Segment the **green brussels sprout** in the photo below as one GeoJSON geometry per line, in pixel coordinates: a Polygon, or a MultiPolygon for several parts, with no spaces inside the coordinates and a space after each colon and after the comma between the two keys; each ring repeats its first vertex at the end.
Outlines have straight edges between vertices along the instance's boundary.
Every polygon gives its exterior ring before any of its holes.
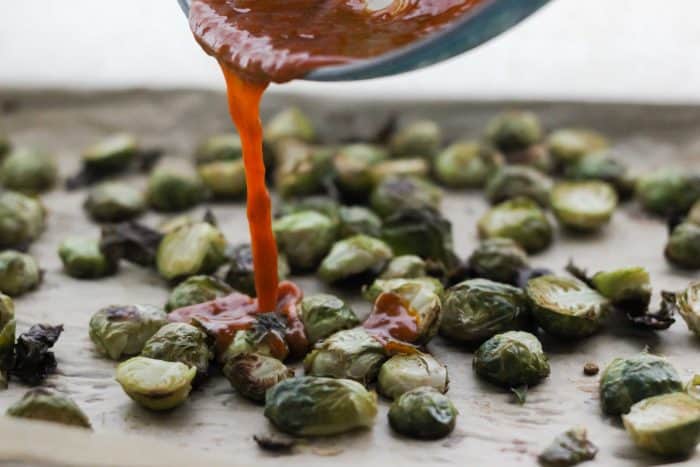
{"type": "Polygon", "coordinates": [[[687,394],[696,399],[700,400],[700,374],[695,374],[688,382],[686,385],[685,390],[687,394]]]}
{"type": "Polygon", "coordinates": [[[382,223],[381,219],[369,209],[361,206],[341,206],[338,211],[339,219],[339,238],[345,238],[360,234],[376,237],[380,237],[382,223]]]}
{"type": "Polygon", "coordinates": [[[376,213],[382,217],[387,217],[404,208],[413,208],[430,207],[435,209],[439,209],[442,199],[443,191],[431,183],[423,179],[415,177],[386,177],[375,187],[370,196],[371,207],[376,213]]]}
{"type": "Polygon", "coordinates": [[[553,173],[556,168],[556,162],[544,144],[534,144],[526,148],[505,153],[505,159],[508,164],[530,167],[545,174],[553,173]]]}
{"type": "Polygon", "coordinates": [[[566,338],[574,338],[585,337],[593,334],[600,328],[605,317],[610,309],[610,302],[598,292],[578,279],[548,275],[544,275],[530,280],[527,285],[526,291],[531,303],[533,315],[537,323],[547,332],[555,336],[566,338]]]}
{"type": "Polygon", "coordinates": [[[566,167],[577,162],[589,154],[606,149],[609,145],[607,139],[601,134],[593,130],[576,128],[564,128],[551,132],[546,141],[549,150],[559,166],[566,167]]]}
{"type": "Polygon", "coordinates": [[[418,387],[402,394],[393,402],[389,410],[388,415],[390,426],[399,433],[408,437],[420,439],[438,439],[449,435],[454,429],[458,412],[448,397],[431,387],[418,387]]]}
{"type": "Polygon", "coordinates": [[[232,161],[223,161],[211,162],[199,165],[197,171],[202,182],[215,198],[224,199],[235,199],[243,197],[246,192],[245,168],[242,160],[234,160],[232,161]]]}
{"type": "Polygon", "coordinates": [[[516,242],[509,238],[491,238],[483,241],[472,253],[467,261],[469,270],[477,277],[515,285],[519,271],[529,267],[529,263],[527,252],[519,246],[516,242]]]}
{"type": "Polygon", "coordinates": [[[98,352],[114,360],[118,360],[124,356],[131,356],[139,354],[148,340],[162,327],[167,324],[167,315],[163,310],[155,306],[147,305],[131,305],[125,306],[113,305],[101,309],[92,316],[89,323],[89,335],[98,352]]]}
{"type": "Polygon", "coordinates": [[[163,326],[154,333],[146,342],[141,352],[141,356],[170,362],[180,362],[190,367],[195,367],[197,375],[200,379],[207,375],[210,362],[214,355],[207,334],[200,329],[187,323],[173,322],[163,326]]]}
{"type": "Polygon", "coordinates": [[[338,331],[349,329],[361,324],[359,320],[350,306],[340,299],[332,295],[326,294],[315,294],[304,298],[301,303],[300,308],[300,317],[304,325],[306,335],[310,343],[315,343],[330,336],[338,331]]]}
{"type": "MultiPolygon", "coordinates": [[[[234,247],[229,250],[227,256],[229,257],[228,268],[225,278],[226,283],[238,291],[252,297],[256,296],[253,260],[252,253],[252,249],[250,244],[242,244],[234,247]]],[[[286,279],[290,272],[290,267],[284,254],[278,254],[278,277],[280,281],[286,279]]]]}
{"type": "Polygon", "coordinates": [[[591,279],[592,284],[599,293],[609,300],[615,305],[624,308],[632,307],[636,309],[646,309],[650,303],[652,291],[649,274],[644,268],[638,267],[629,267],[610,271],[602,271],[595,274],[591,279]]]}
{"type": "Polygon", "coordinates": [[[317,343],[314,348],[304,359],[304,368],[307,375],[352,379],[367,385],[375,380],[381,366],[388,357],[383,345],[363,328],[355,328],[347,330],[342,330],[317,343]]]}
{"type": "Polygon", "coordinates": [[[666,359],[644,352],[630,357],[622,358],[615,358],[607,367],[601,375],[599,390],[602,409],[604,413],[611,415],[627,414],[634,403],[650,397],[683,390],[682,382],[677,372],[666,359]]]}
{"type": "Polygon", "coordinates": [[[415,278],[376,279],[369,287],[363,287],[363,297],[370,302],[376,301],[377,297],[383,293],[388,292],[395,292],[408,284],[414,284],[410,287],[415,287],[419,286],[424,288],[428,291],[442,299],[444,292],[444,286],[438,279],[431,277],[419,277],[415,278]]]}
{"type": "Polygon", "coordinates": [[[57,179],[57,169],[56,164],[51,155],[39,150],[33,149],[16,149],[5,157],[0,166],[0,182],[5,188],[16,191],[31,194],[39,193],[50,189],[55,183],[57,179]]]}
{"type": "Polygon", "coordinates": [[[434,121],[426,120],[418,120],[402,127],[392,136],[389,144],[392,157],[414,157],[419,156],[429,160],[436,155],[440,147],[442,140],[442,133],[438,125],[434,121]]]}
{"type": "Polygon", "coordinates": [[[243,354],[254,353],[275,358],[281,361],[285,360],[289,354],[289,348],[285,341],[273,330],[268,330],[260,331],[253,329],[249,329],[244,331],[238,331],[234,336],[233,340],[229,346],[222,354],[218,356],[218,360],[224,364],[236,357],[243,354]]]}
{"type": "Polygon", "coordinates": [[[456,188],[481,188],[499,167],[503,165],[503,156],[495,149],[478,141],[460,141],[452,144],[440,152],[433,161],[433,171],[438,181],[449,187],[456,188]]]}
{"type": "Polygon", "coordinates": [[[180,308],[213,300],[230,294],[234,291],[228,284],[213,276],[201,275],[197,275],[188,278],[176,286],[171,292],[165,307],[165,311],[170,311],[180,308]]]}
{"type": "Polygon", "coordinates": [[[125,361],[118,365],[116,371],[116,379],[126,394],[133,400],[145,408],[158,411],[172,409],[184,403],[191,390],[191,385],[196,373],[196,368],[188,366],[180,362],[170,362],[138,356],[125,361]]]}
{"type": "Polygon", "coordinates": [[[688,329],[699,337],[700,337],[700,282],[695,282],[677,296],[678,308],[679,313],[686,323],[688,329]]]}
{"type": "Polygon", "coordinates": [[[461,342],[478,344],[495,335],[503,332],[527,328],[530,323],[530,311],[526,294],[519,288],[485,279],[471,279],[460,283],[446,290],[443,302],[443,314],[440,329],[441,335],[461,342]]]}
{"type": "Polygon", "coordinates": [[[91,424],[89,419],[76,403],[69,397],[58,392],[43,388],[36,388],[27,392],[23,397],[8,408],[6,412],[8,416],[51,422],[91,429],[91,424]]]}
{"type": "Polygon", "coordinates": [[[668,261],[678,267],[686,269],[700,269],[700,225],[688,222],[684,222],[675,227],[669,238],[665,248],[665,255],[668,261]]]}
{"type": "Polygon", "coordinates": [[[397,256],[390,260],[380,276],[381,279],[417,278],[427,276],[427,267],[425,261],[419,257],[414,255],[403,255],[401,256],[397,256]]]}
{"type": "Polygon", "coordinates": [[[161,276],[168,280],[172,280],[200,274],[208,274],[213,272],[225,262],[226,241],[220,230],[206,222],[201,222],[183,226],[165,235],[158,247],[156,261],[157,268],[161,276]]]}
{"type": "Polygon", "coordinates": [[[393,256],[391,248],[381,240],[364,235],[357,235],[352,237],[336,242],[321,263],[318,270],[319,278],[327,283],[331,283],[366,274],[377,274],[393,256]]]}
{"type": "Polygon", "coordinates": [[[430,355],[422,353],[396,355],[385,362],[380,369],[378,377],[378,390],[380,394],[392,400],[411,390],[421,387],[431,387],[443,394],[447,391],[449,382],[447,368],[430,355]]]}
{"type": "Polygon", "coordinates": [[[519,244],[529,253],[535,253],[543,250],[551,244],[553,237],[552,227],[545,214],[535,202],[527,198],[516,198],[499,204],[493,207],[478,220],[478,228],[479,236],[483,239],[498,237],[510,238],[519,244]]]}
{"type": "Polygon", "coordinates": [[[473,363],[473,368],[480,377],[495,384],[510,388],[526,385],[531,386],[536,384],[549,375],[550,371],[548,360],[537,337],[527,332],[519,331],[510,331],[495,335],[483,343],[474,354],[473,363]]]}
{"type": "Polygon", "coordinates": [[[371,168],[378,163],[384,161],[387,157],[387,151],[381,147],[368,144],[360,143],[358,144],[352,144],[341,147],[333,157],[332,161],[336,184],[342,193],[351,198],[355,198],[364,199],[371,190],[374,184],[371,168]]]}
{"type": "Polygon", "coordinates": [[[538,457],[538,461],[544,466],[559,467],[573,466],[588,460],[593,460],[598,452],[598,448],[588,439],[587,432],[585,428],[578,427],[567,431],[555,438],[551,445],[546,448],[538,457]]]}
{"type": "Polygon", "coordinates": [[[274,221],[272,226],[276,239],[281,251],[286,255],[290,265],[293,269],[306,270],[316,267],[324,256],[329,252],[335,240],[337,232],[337,225],[331,219],[324,215],[313,211],[306,211],[287,215],[274,221]]]}
{"type": "Polygon", "coordinates": [[[684,457],[692,455],[700,441],[700,400],[695,399],[683,393],[673,393],[648,398],[639,402],[632,407],[629,413],[622,417],[625,428],[637,446],[654,454],[665,457],[684,457]]]}
{"type": "Polygon", "coordinates": [[[509,111],[496,116],[489,123],[486,130],[486,136],[491,143],[502,151],[507,152],[522,150],[538,142],[542,139],[542,130],[539,119],[534,113],[523,111],[509,111]]]}
{"type": "Polygon", "coordinates": [[[282,201],[281,206],[276,213],[277,218],[296,213],[311,211],[324,215],[336,223],[340,223],[340,216],[339,212],[342,206],[333,197],[322,195],[313,195],[305,197],[282,201]]]}
{"type": "Polygon", "coordinates": [[[58,254],[63,264],[63,268],[67,275],[75,278],[84,279],[100,278],[112,275],[118,270],[118,262],[110,257],[106,256],[100,249],[100,240],[75,237],[70,237],[62,242],[58,250],[58,254]]]}
{"type": "Polygon", "coordinates": [[[207,188],[198,177],[194,176],[189,173],[171,168],[160,168],[153,171],[150,176],[148,181],[147,196],[150,206],[154,209],[159,211],[170,212],[180,211],[188,209],[200,203],[206,199],[208,195],[207,188]]]}
{"type": "Polygon", "coordinates": [[[285,379],[267,391],[264,415],[279,429],[290,434],[304,436],[325,436],[338,434],[361,428],[369,428],[373,425],[377,410],[376,393],[367,391],[361,384],[351,380],[304,376],[285,379]]]}
{"type": "Polygon", "coordinates": [[[281,111],[272,117],[267,123],[264,128],[263,134],[266,142],[271,144],[275,144],[285,139],[294,139],[306,142],[312,142],[316,137],[313,124],[309,118],[299,109],[295,107],[291,107],[281,111]]]}
{"type": "Polygon", "coordinates": [[[11,298],[5,295],[0,293],[0,389],[6,388],[8,379],[8,371],[11,370],[14,364],[14,350],[16,325],[14,311],[14,304],[11,298]]]}
{"type": "Polygon", "coordinates": [[[571,229],[581,231],[592,231],[597,230],[609,222],[616,207],[618,199],[616,191],[606,182],[596,181],[581,181],[579,182],[563,182],[556,185],[551,191],[551,207],[558,221],[564,226],[571,229]]]}
{"type": "Polygon", "coordinates": [[[45,228],[46,222],[46,211],[40,200],[10,191],[0,191],[0,248],[8,248],[24,246],[35,239],[42,233],[45,228]]]}
{"type": "Polygon", "coordinates": [[[550,191],[552,187],[552,183],[551,179],[537,170],[530,167],[519,165],[511,165],[500,168],[489,180],[486,186],[485,191],[488,200],[493,204],[520,197],[530,198],[542,206],[548,206],[549,202],[550,191]]]}
{"type": "Polygon", "coordinates": [[[324,178],[331,172],[332,152],[329,148],[312,146],[296,140],[287,140],[277,144],[276,148],[277,158],[277,163],[274,174],[275,186],[281,197],[286,199],[292,197],[309,195],[322,191],[324,178]]]}
{"type": "Polygon", "coordinates": [[[234,161],[242,158],[242,145],[239,135],[232,133],[222,134],[212,136],[201,142],[196,149],[194,155],[194,160],[196,165],[207,164],[212,162],[225,161],[234,161]]]}
{"type": "Polygon", "coordinates": [[[634,192],[635,179],[630,174],[627,166],[619,160],[609,151],[598,152],[590,153],[568,166],[565,171],[565,177],[574,180],[598,180],[606,182],[613,186],[621,199],[625,199],[631,196],[634,192]]]}
{"type": "Polygon", "coordinates": [[[377,163],[371,166],[370,173],[375,185],[386,178],[395,177],[411,177],[426,178],[430,173],[430,166],[426,159],[419,158],[406,158],[394,160],[389,160],[377,163]]]}
{"type": "Polygon", "coordinates": [[[0,157],[4,157],[11,149],[12,145],[9,139],[6,135],[2,134],[0,134],[0,157]]]}
{"type": "Polygon", "coordinates": [[[84,204],[84,208],[93,219],[99,222],[120,222],[130,220],[137,217],[145,211],[146,207],[146,202],[144,194],[138,189],[126,183],[120,182],[104,182],[92,188],[84,204]]]}
{"type": "Polygon", "coordinates": [[[697,225],[700,225],[700,200],[698,200],[698,201],[694,203],[687,215],[686,221],[697,225]]]}
{"type": "Polygon", "coordinates": [[[294,377],[294,371],[275,358],[255,353],[244,353],[237,356],[227,361],[223,368],[223,373],[235,390],[244,397],[257,402],[265,402],[266,391],[285,379],[294,377]]]}
{"type": "Polygon", "coordinates": [[[655,171],[642,176],[638,178],[635,191],[637,199],[646,210],[652,213],[666,216],[676,214],[685,214],[700,197],[700,176],[678,169],[669,168],[655,171]]]}
{"type": "Polygon", "coordinates": [[[90,172],[107,174],[124,170],[132,161],[136,157],[138,150],[138,145],[136,140],[132,135],[126,134],[115,134],[104,139],[93,145],[85,149],[82,154],[82,159],[84,167],[90,172]]]}
{"type": "Polygon", "coordinates": [[[0,253],[0,292],[15,297],[25,293],[36,288],[41,281],[42,275],[37,262],[32,256],[12,250],[7,250],[0,253]]]}

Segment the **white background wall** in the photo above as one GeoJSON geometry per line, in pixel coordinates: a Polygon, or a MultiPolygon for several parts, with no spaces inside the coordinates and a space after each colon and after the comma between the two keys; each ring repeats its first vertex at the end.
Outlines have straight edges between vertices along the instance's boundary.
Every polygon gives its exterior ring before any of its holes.
{"type": "MultiPolygon", "coordinates": [[[[552,4],[518,27],[475,51],[434,67],[394,78],[347,84],[324,84],[300,82],[278,87],[273,90],[338,94],[360,93],[364,95],[481,98],[536,98],[700,102],[700,1],[690,0],[554,0],[552,4]]],[[[0,86],[25,87],[114,88],[131,87],[183,87],[222,88],[221,78],[213,60],[202,53],[190,36],[185,19],[174,0],[3,0],[0,9],[0,86]]]]}

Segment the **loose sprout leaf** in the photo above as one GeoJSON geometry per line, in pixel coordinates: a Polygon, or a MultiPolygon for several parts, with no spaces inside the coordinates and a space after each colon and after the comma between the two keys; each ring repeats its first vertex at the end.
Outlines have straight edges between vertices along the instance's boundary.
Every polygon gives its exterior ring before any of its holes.
{"type": "Polygon", "coordinates": [[[568,272],[576,278],[587,284],[589,287],[595,288],[594,283],[593,285],[592,277],[588,275],[587,270],[578,266],[574,263],[573,259],[569,259],[569,261],[565,269],[568,272]]]}
{"type": "Polygon", "coordinates": [[[662,301],[659,310],[653,312],[649,310],[636,314],[629,310],[627,316],[630,321],[639,326],[655,330],[667,330],[675,321],[674,315],[678,309],[676,296],[675,292],[661,291],[662,301]]]}
{"type": "Polygon", "coordinates": [[[207,223],[215,227],[219,226],[218,225],[218,221],[211,209],[207,208],[204,214],[203,218],[203,222],[207,223]]]}
{"type": "Polygon", "coordinates": [[[538,458],[540,464],[547,466],[562,467],[575,465],[585,461],[594,459],[599,449],[593,443],[588,440],[587,433],[584,428],[575,428],[564,433],[555,439],[552,444],[541,453],[538,458]]]}
{"type": "Polygon", "coordinates": [[[524,385],[522,386],[510,388],[511,392],[514,394],[516,402],[521,405],[523,405],[526,403],[528,391],[528,385],[524,385]]]}
{"type": "Polygon", "coordinates": [[[117,224],[108,225],[102,228],[100,247],[101,251],[109,258],[116,260],[121,259],[143,266],[154,266],[158,247],[163,237],[163,234],[140,223],[131,221],[117,224]]]}
{"type": "Polygon", "coordinates": [[[266,451],[282,453],[291,451],[297,443],[295,439],[290,437],[273,434],[257,434],[253,436],[253,440],[257,443],[258,447],[266,451]]]}
{"type": "Polygon", "coordinates": [[[38,324],[32,326],[29,330],[18,337],[15,347],[15,363],[11,373],[25,383],[31,385],[38,385],[50,374],[56,369],[56,362],[55,355],[49,350],[55,343],[63,331],[63,325],[54,326],[43,324],[38,324]]]}

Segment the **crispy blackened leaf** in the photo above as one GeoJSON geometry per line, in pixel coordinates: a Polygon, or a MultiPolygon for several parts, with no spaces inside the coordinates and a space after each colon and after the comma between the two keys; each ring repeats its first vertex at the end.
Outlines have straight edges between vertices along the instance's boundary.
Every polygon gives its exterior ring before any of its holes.
{"type": "Polygon", "coordinates": [[[50,374],[55,370],[57,364],[54,354],[49,350],[55,343],[63,331],[63,325],[54,326],[43,324],[38,324],[32,326],[29,330],[18,337],[15,347],[15,362],[12,374],[25,383],[31,385],[38,385],[50,374]]]}
{"type": "Polygon", "coordinates": [[[587,270],[579,267],[574,263],[572,259],[570,259],[565,269],[568,272],[576,278],[587,284],[590,288],[596,289],[595,285],[593,284],[592,277],[588,275],[587,270]]]}
{"type": "Polygon", "coordinates": [[[520,288],[525,289],[527,285],[529,280],[539,277],[552,274],[551,270],[544,268],[524,268],[519,270],[517,275],[516,282],[514,285],[520,288]]]}
{"type": "Polygon", "coordinates": [[[587,439],[587,431],[583,428],[576,428],[568,431],[557,437],[550,446],[541,453],[538,458],[540,464],[547,466],[561,467],[572,466],[585,461],[594,459],[599,449],[587,439]]]}
{"type": "Polygon", "coordinates": [[[290,437],[274,434],[257,434],[253,436],[254,440],[261,449],[272,452],[283,453],[291,451],[296,444],[296,440],[290,437]]]}
{"type": "Polygon", "coordinates": [[[149,149],[145,149],[138,151],[135,160],[135,168],[138,172],[145,173],[149,173],[161,158],[164,152],[162,148],[151,148],[149,149]]]}
{"type": "Polygon", "coordinates": [[[655,330],[667,330],[675,321],[674,315],[678,309],[677,298],[676,293],[667,291],[661,291],[662,301],[658,311],[653,312],[648,309],[642,312],[635,312],[630,310],[626,312],[628,319],[633,323],[639,326],[655,330]]]}
{"type": "Polygon", "coordinates": [[[158,246],[162,240],[163,234],[151,228],[133,221],[109,225],[102,227],[102,232],[100,246],[101,251],[109,258],[113,260],[123,259],[130,262],[143,266],[154,266],[158,246]]]}
{"type": "Polygon", "coordinates": [[[216,217],[213,212],[209,209],[206,209],[206,210],[203,217],[203,222],[207,223],[215,227],[219,226],[218,225],[218,221],[216,217]]]}
{"type": "Polygon", "coordinates": [[[83,167],[80,171],[73,175],[68,177],[65,182],[65,186],[66,190],[71,191],[84,187],[89,186],[107,177],[103,174],[94,172],[87,169],[83,167]]]}

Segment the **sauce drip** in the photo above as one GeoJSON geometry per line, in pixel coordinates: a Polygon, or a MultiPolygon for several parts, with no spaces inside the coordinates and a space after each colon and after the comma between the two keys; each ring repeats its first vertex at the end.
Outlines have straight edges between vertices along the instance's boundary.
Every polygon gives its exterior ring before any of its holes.
{"type": "Polygon", "coordinates": [[[375,301],[374,307],[371,313],[362,325],[369,334],[381,343],[389,353],[413,353],[418,350],[413,344],[419,337],[420,318],[416,311],[403,299],[396,293],[386,292],[379,295],[375,301]]]}

